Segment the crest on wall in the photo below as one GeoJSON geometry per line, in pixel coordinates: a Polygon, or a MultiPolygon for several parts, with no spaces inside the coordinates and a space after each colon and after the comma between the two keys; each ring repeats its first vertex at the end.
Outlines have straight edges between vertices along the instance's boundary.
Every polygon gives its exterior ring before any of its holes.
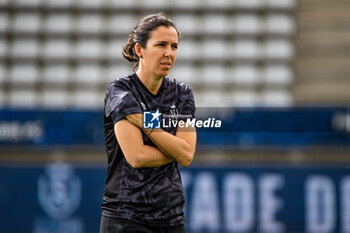
{"type": "Polygon", "coordinates": [[[57,220],[61,220],[65,219],[69,217],[76,211],[80,204],[81,200],[81,181],[78,177],[74,175],[74,170],[69,164],[61,163],[55,163],[53,164],[49,164],[46,168],[46,174],[39,177],[38,182],[38,199],[41,206],[45,213],[52,218],[57,220]]]}

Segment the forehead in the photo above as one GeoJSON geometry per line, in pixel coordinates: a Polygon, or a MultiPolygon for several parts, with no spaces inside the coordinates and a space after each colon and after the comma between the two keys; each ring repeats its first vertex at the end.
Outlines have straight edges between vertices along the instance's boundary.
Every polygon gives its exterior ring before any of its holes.
{"type": "Polygon", "coordinates": [[[178,36],[177,32],[175,28],[171,26],[169,27],[161,26],[159,27],[153,31],[152,30],[151,36],[149,40],[153,42],[160,41],[166,41],[174,43],[178,43],[178,36]]]}

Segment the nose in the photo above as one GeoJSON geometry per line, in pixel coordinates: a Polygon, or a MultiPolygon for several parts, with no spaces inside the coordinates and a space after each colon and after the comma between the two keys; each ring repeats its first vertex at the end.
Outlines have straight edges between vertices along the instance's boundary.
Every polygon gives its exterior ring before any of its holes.
{"type": "Polygon", "coordinates": [[[164,53],[164,57],[167,57],[174,56],[175,50],[174,52],[171,46],[172,45],[168,45],[165,50],[164,53]]]}
{"type": "Polygon", "coordinates": [[[171,49],[168,45],[164,52],[164,57],[169,57],[171,54],[171,49]]]}

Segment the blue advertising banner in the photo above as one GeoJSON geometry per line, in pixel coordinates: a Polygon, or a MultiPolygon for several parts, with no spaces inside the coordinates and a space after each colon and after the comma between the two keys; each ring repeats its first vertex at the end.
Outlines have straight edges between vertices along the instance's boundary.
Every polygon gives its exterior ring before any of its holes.
{"type": "Polygon", "coordinates": [[[2,109],[0,112],[0,146],[30,146],[34,148],[39,148],[43,147],[56,146],[68,147],[73,146],[103,145],[104,141],[103,130],[103,112],[90,110],[36,110],[38,109],[26,110],[2,109]]]}
{"type": "MultiPolygon", "coordinates": [[[[346,147],[350,145],[350,111],[343,107],[331,107],[325,108],[306,107],[304,108],[201,108],[197,109],[196,121],[191,121],[187,123],[197,126],[199,148],[201,147],[219,149],[245,148],[264,147],[286,149],[290,147],[341,146],[346,147]]],[[[36,109],[28,110],[0,109],[0,147],[27,146],[31,148],[40,148],[60,147],[64,148],[81,147],[104,147],[103,112],[99,110],[44,110],[36,109]]],[[[172,122],[164,122],[163,126],[172,122]]]]}
{"type": "MultiPolygon", "coordinates": [[[[272,165],[268,166],[250,165],[233,165],[212,167],[194,166],[182,169],[182,177],[186,200],[185,212],[187,232],[310,232],[314,233],[327,232],[338,232],[346,233],[350,232],[350,165],[338,166],[304,166],[272,165]]],[[[54,163],[43,165],[0,165],[0,233],[29,233],[73,233],[98,232],[101,212],[100,207],[106,170],[103,166],[81,165],[76,165],[64,163],[54,163]]]]}

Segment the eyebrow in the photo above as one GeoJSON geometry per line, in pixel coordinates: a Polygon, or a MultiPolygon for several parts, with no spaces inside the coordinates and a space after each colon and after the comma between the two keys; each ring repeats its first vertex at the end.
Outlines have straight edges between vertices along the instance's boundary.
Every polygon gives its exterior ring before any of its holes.
{"type": "MultiPolygon", "coordinates": [[[[156,43],[168,43],[168,41],[156,41],[156,43]]],[[[174,42],[173,44],[178,44],[178,42],[174,42]]]]}

